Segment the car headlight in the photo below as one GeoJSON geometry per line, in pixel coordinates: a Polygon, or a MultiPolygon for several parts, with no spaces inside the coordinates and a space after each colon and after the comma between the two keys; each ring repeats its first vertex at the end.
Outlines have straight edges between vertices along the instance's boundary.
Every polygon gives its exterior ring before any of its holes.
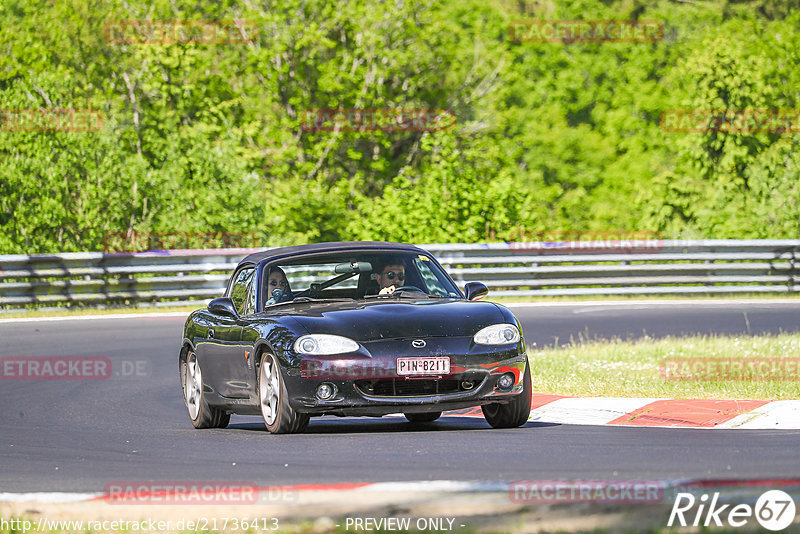
{"type": "Polygon", "coordinates": [[[502,323],[489,326],[482,329],[474,335],[474,341],[476,344],[487,345],[498,345],[513,344],[519,342],[520,338],[520,334],[518,329],[514,324],[502,323]]]}
{"type": "Polygon", "coordinates": [[[355,352],[359,347],[358,343],[348,338],[336,335],[322,334],[303,335],[295,341],[294,348],[295,352],[305,355],[328,355],[355,352]]]}

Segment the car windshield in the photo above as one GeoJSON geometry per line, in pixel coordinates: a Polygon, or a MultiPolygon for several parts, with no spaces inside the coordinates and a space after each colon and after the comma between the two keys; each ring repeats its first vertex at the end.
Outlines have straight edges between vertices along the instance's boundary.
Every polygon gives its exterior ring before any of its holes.
{"type": "Polygon", "coordinates": [[[301,299],[353,299],[419,297],[424,296],[438,298],[460,298],[461,294],[440,267],[425,254],[371,251],[367,252],[334,253],[279,261],[265,265],[263,298],[266,306],[301,299]]]}

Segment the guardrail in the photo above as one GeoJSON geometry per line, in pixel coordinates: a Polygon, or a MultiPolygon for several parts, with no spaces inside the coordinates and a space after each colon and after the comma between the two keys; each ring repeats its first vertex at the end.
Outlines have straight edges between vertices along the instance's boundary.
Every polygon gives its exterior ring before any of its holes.
{"type": "MultiPolygon", "coordinates": [[[[422,246],[436,256],[460,285],[473,280],[485,282],[495,296],[676,294],[794,293],[800,291],[800,240],[642,240],[638,241],[590,241],[468,244],[435,244],[422,246]]],[[[0,256],[0,308],[66,304],[111,305],[123,304],[174,305],[220,296],[236,263],[253,249],[219,249],[146,252],[142,253],[72,253],[0,256]]]]}

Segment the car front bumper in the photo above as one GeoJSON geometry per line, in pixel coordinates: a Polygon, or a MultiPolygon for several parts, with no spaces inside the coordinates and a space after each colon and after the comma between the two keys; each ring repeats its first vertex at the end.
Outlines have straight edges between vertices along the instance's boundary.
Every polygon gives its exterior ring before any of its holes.
{"type": "Polygon", "coordinates": [[[494,351],[478,347],[472,354],[450,355],[450,374],[411,378],[398,375],[395,366],[398,353],[366,359],[362,357],[320,359],[306,359],[300,369],[289,369],[284,376],[291,404],[297,411],[314,415],[327,414],[349,416],[357,415],[376,416],[399,412],[408,413],[435,412],[473,407],[485,404],[509,402],[523,392],[523,379],[527,357],[521,346],[515,346],[512,350],[494,351]],[[332,385],[336,392],[331,398],[323,400],[316,396],[317,388],[324,383],[332,385]],[[511,388],[502,389],[497,382],[505,374],[511,374],[514,379],[511,388]]]}

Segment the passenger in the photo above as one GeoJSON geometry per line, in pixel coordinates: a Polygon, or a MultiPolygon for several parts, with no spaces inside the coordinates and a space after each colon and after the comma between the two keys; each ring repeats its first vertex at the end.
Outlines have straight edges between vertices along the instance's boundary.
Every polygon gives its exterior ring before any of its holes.
{"type": "Polygon", "coordinates": [[[274,267],[270,269],[268,280],[268,285],[267,290],[270,298],[266,303],[266,305],[276,304],[276,303],[292,301],[294,298],[284,271],[279,267],[274,267]]]}

